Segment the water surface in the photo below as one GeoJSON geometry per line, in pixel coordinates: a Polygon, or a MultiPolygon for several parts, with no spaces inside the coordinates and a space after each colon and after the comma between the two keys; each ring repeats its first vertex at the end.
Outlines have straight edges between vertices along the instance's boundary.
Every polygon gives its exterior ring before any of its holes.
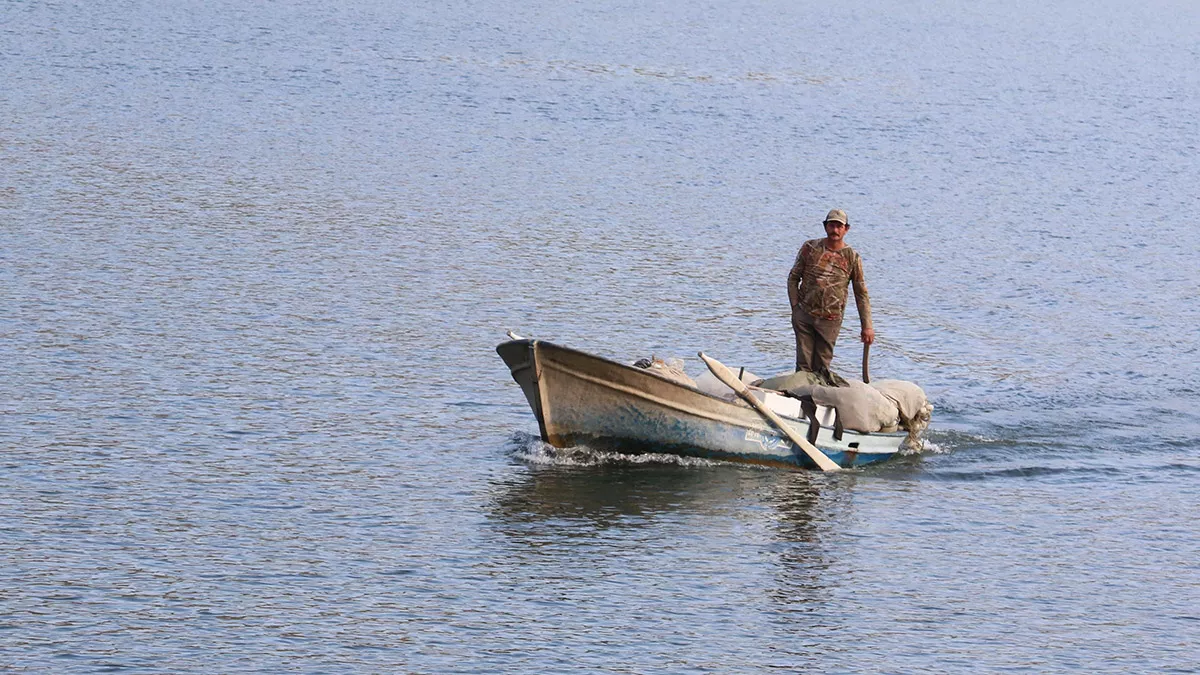
{"type": "MultiPolygon", "coordinates": [[[[781,3],[343,3],[331,6],[299,0],[246,7],[239,3],[6,2],[0,12],[0,528],[0,668],[20,672],[922,672],[974,671],[1195,672],[1200,635],[1200,550],[1192,521],[1200,509],[1198,148],[1197,6],[1183,2],[781,3]],[[871,374],[920,382],[938,408],[922,454],[835,476],[544,447],[522,395],[493,350],[508,328],[627,362],[650,355],[683,357],[697,375],[696,350],[768,375],[793,361],[784,281],[796,250],[834,205],[850,212],[850,242],[864,255],[878,333],[871,374]]],[[[857,373],[852,314],[833,365],[857,373]]]]}

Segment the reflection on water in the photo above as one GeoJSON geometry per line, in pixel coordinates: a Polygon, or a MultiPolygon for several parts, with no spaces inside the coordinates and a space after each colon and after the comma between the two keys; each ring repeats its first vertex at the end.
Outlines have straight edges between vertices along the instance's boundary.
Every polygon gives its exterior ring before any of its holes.
{"type": "MultiPolygon", "coordinates": [[[[608,464],[531,466],[528,470],[492,486],[490,520],[510,541],[531,543],[538,547],[558,535],[574,538],[603,537],[606,530],[634,530],[687,520],[715,539],[730,535],[728,528],[739,529],[747,524],[731,521],[735,512],[748,509],[762,520],[755,523],[759,549],[754,553],[769,565],[776,582],[768,587],[770,597],[782,607],[824,602],[828,598],[827,587],[837,578],[829,573],[838,569],[822,539],[838,523],[830,521],[852,518],[853,506],[845,496],[854,479],[849,477],[834,483],[818,483],[808,473],[769,471],[727,463],[695,468],[668,464],[608,464]]],[[[670,546],[685,545],[679,542],[661,543],[670,546]]],[[[730,551],[744,557],[749,551],[730,551]]],[[[580,555],[589,555],[590,548],[584,548],[580,555]]]]}
{"type": "Polygon", "coordinates": [[[835,513],[838,518],[847,516],[847,512],[829,503],[838,502],[847,478],[843,478],[835,485],[817,486],[806,474],[783,474],[769,485],[762,499],[773,510],[773,542],[769,547],[775,555],[774,583],[767,591],[782,613],[809,612],[814,604],[823,604],[829,600],[829,587],[838,583],[837,573],[830,573],[839,567],[835,554],[823,540],[832,524],[827,520],[835,513]]]}
{"type": "Polygon", "coordinates": [[[729,503],[744,497],[744,470],[730,466],[699,469],[666,464],[647,463],[630,465],[608,464],[597,466],[535,466],[504,483],[494,486],[493,515],[498,521],[515,524],[575,522],[595,531],[612,527],[635,527],[648,524],[664,514],[697,514],[710,513],[727,508],[729,503]]]}

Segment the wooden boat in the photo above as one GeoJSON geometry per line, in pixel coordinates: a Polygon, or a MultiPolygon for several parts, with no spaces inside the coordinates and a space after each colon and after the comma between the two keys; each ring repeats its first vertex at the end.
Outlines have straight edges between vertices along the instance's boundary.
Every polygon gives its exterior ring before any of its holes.
{"type": "MultiPolygon", "coordinates": [[[[745,462],[788,468],[816,468],[814,462],[751,407],[732,395],[723,398],[656,375],[647,370],[622,364],[540,340],[516,339],[500,344],[496,349],[521,387],[538,422],[541,439],[557,448],[576,445],[633,452],[657,452],[745,462]]],[[[805,413],[799,400],[752,387],[753,394],[799,433],[841,467],[848,468],[880,461],[895,456],[907,435],[903,433],[863,433],[837,428],[835,410],[818,406],[805,413]]]]}

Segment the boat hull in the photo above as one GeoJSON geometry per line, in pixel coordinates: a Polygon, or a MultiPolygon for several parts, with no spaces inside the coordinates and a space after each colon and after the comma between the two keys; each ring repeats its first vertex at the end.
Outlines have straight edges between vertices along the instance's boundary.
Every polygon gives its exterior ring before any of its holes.
{"type": "MultiPolygon", "coordinates": [[[[660,452],[794,468],[816,469],[815,463],[741,400],[726,400],[638,369],[539,340],[512,340],[496,347],[523,391],[537,419],[542,440],[559,448],[576,445],[639,452],[660,452]]],[[[877,462],[895,455],[905,434],[864,434],[848,431],[835,438],[834,430],[820,426],[815,444],[834,462],[846,468],[877,462]]],[[[785,420],[802,436],[809,432],[808,420],[794,418],[785,420]]]]}

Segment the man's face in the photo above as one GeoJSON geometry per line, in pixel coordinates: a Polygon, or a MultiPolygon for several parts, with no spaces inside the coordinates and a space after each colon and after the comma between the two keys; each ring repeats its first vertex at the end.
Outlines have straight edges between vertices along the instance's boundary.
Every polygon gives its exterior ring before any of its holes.
{"type": "Polygon", "coordinates": [[[824,226],[825,230],[830,241],[841,241],[849,227],[848,225],[835,221],[825,221],[824,226]]]}

